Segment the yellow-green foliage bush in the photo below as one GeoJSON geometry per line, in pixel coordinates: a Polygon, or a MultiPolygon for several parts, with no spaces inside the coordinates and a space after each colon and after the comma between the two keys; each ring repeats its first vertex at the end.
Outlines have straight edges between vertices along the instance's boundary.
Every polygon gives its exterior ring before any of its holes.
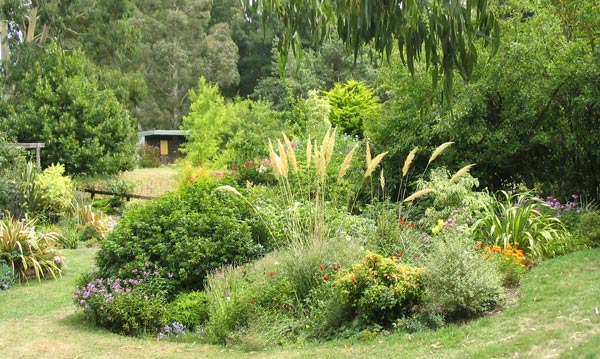
{"type": "Polygon", "coordinates": [[[384,326],[388,326],[396,320],[404,316],[411,315],[423,303],[426,293],[423,278],[423,269],[395,262],[393,259],[387,258],[375,253],[368,253],[362,262],[353,266],[351,270],[338,277],[335,282],[338,291],[343,302],[349,305],[351,313],[362,320],[384,326]]]}
{"type": "Polygon", "coordinates": [[[64,176],[65,170],[64,166],[60,163],[55,165],[53,164],[47,168],[35,178],[35,188],[39,195],[39,199],[37,205],[40,213],[50,215],[63,215],[66,211],[70,209],[74,201],[73,192],[74,188],[70,177],[64,176]]]}

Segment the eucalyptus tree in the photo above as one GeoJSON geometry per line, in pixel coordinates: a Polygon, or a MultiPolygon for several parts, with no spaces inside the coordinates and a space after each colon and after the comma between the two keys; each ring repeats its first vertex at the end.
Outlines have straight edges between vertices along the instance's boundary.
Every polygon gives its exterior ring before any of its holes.
{"type": "Polygon", "coordinates": [[[321,43],[334,31],[354,54],[358,54],[360,48],[368,44],[376,53],[390,57],[396,44],[399,49],[403,62],[413,74],[416,62],[422,58],[430,71],[433,82],[436,85],[443,75],[445,93],[451,93],[454,69],[466,80],[470,77],[477,62],[476,40],[481,39],[492,45],[493,50],[497,49],[499,42],[499,29],[497,21],[486,0],[341,0],[337,1],[321,0],[244,0],[246,5],[257,10],[265,20],[276,19],[281,23],[283,28],[279,43],[281,51],[281,59],[284,63],[289,49],[296,53],[301,49],[303,41],[309,41],[314,45],[321,43]]]}
{"type": "Polygon", "coordinates": [[[239,78],[237,71],[237,48],[231,39],[227,24],[216,24],[209,28],[211,5],[210,0],[136,0],[138,11],[135,21],[136,25],[141,29],[142,35],[138,65],[145,78],[148,88],[148,96],[139,108],[137,114],[142,125],[147,127],[178,128],[184,115],[188,112],[190,104],[188,93],[197,82],[199,77],[204,76],[208,81],[223,87],[237,85],[239,78]]]}

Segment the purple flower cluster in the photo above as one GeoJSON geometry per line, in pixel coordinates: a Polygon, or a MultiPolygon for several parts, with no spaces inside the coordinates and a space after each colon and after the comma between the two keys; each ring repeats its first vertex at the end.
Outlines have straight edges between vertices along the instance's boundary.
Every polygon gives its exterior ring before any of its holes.
{"type": "Polygon", "coordinates": [[[169,325],[165,325],[162,331],[158,334],[158,338],[160,339],[167,338],[173,336],[177,337],[180,335],[185,335],[185,332],[186,326],[178,322],[173,322],[173,323],[169,325]]]}
{"type": "Polygon", "coordinates": [[[104,311],[104,305],[112,302],[115,295],[122,293],[129,293],[143,283],[150,281],[155,277],[158,278],[160,274],[156,265],[151,265],[146,261],[144,268],[131,270],[132,277],[127,279],[119,278],[98,278],[91,281],[82,287],[76,287],[72,298],[75,304],[83,308],[87,315],[91,311],[97,310],[104,311]]]}
{"type": "MultiPolygon", "coordinates": [[[[571,195],[572,201],[570,200],[563,204],[557,199],[555,197],[549,196],[546,198],[539,198],[543,201],[543,205],[556,210],[569,211],[574,211],[577,213],[582,213],[583,209],[579,205],[577,202],[579,196],[575,194],[571,195]]],[[[556,215],[559,216],[560,214],[556,215]]]]}

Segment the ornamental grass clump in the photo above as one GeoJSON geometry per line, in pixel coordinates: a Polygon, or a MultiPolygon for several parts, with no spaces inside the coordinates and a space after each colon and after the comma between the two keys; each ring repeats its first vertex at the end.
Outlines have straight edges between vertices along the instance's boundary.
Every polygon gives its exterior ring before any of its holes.
{"type": "Polygon", "coordinates": [[[53,232],[45,233],[38,233],[35,228],[37,223],[37,219],[27,219],[19,220],[9,215],[0,221],[0,261],[4,261],[18,277],[18,279],[22,281],[35,276],[38,281],[45,276],[50,275],[55,279],[60,276],[64,258],[54,250],[53,246],[56,244],[57,234],[53,232]]]}

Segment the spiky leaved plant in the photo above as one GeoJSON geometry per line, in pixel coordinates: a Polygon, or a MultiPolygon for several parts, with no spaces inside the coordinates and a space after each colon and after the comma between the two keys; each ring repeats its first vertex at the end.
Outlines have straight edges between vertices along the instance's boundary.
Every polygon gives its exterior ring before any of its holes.
{"type": "Polygon", "coordinates": [[[14,273],[18,274],[20,280],[27,280],[32,274],[39,280],[49,274],[55,278],[61,274],[62,257],[53,250],[52,246],[56,241],[57,234],[52,232],[44,234],[36,232],[35,227],[37,220],[33,219],[17,220],[9,214],[4,220],[0,220],[0,259],[3,259],[12,269],[14,273]]]}

